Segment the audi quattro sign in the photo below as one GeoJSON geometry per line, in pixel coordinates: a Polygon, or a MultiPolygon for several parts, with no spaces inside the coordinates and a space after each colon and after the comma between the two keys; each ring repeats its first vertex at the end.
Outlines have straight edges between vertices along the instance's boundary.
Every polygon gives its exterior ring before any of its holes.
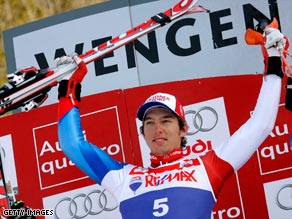
{"type": "MultiPolygon", "coordinates": [[[[267,175],[271,173],[281,172],[287,169],[292,169],[292,165],[291,158],[292,148],[290,145],[288,121],[287,121],[286,117],[283,116],[278,118],[278,119],[273,130],[268,137],[257,151],[257,156],[260,169],[261,175],[267,175]]],[[[284,104],[279,105],[279,115],[287,115],[288,113],[286,109],[284,104]]]]}

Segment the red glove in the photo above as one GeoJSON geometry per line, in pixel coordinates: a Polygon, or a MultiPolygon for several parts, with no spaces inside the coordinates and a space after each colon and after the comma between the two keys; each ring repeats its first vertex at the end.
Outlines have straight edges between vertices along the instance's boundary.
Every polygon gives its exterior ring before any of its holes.
{"type": "Polygon", "coordinates": [[[62,65],[71,64],[76,64],[77,68],[75,71],[69,74],[64,78],[62,80],[60,83],[58,91],[59,91],[58,99],[59,98],[64,97],[70,97],[72,100],[72,102],[78,101],[79,103],[80,99],[81,87],[81,83],[83,80],[87,72],[87,67],[84,61],[75,53],[76,54],[74,54],[70,56],[65,56],[55,59],[55,66],[58,68],[62,67],[62,65]]]}
{"type": "Polygon", "coordinates": [[[64,78],[60,81],[58,91],[58,97],[60,104],[59,103],[58,117],[59,119],[73,107],[78,107],[79,103],[81,100],[80,95],[81,97],[81,83],[87,72],[87,68],[86,65],[83,60],[79,58],[77,54],[73,54],[72,56],[65,56],[55,59],[55,65],[57,68],[61,68],[63,66],[61,65],[74,64],[77,66],[76,70],[69,74],[64,78]]]}

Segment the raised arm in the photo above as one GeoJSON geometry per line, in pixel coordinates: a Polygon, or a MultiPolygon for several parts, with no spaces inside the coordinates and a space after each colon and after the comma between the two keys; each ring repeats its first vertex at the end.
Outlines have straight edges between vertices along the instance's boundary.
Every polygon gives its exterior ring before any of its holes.
{"type": "Polygon", "coordinates": [[[74,62],[78,67],[74,74],[69,76],[68,78],[61,81],[59,87],[58,128],[58,134],[60,145],[65,155],[83,171],[87,175],[100,185],[104,177],[109,171],[122,168],[123,164],[117,162],[96,146],[86,141],[83,134],[78,106],[80,101],[81,82],[87,72],[86,64],[76,55],[71,56],[66,56],[56,59],[56,65],[60,66],[60,65],[74,62]]]}
{"type": "Polygon", "coordinates": [[[266,63],[267,67],[267,71],[263,77],[262,85],[255,108],[249,120],[244,124],[233,134],[229,140],[220,147],[215,150],[217,155],[217,156],[231,164],[234,170],[238,170],[252,155],[272,131],[276,120],[281,92],[281,87],[282,83],[281,78],[283,77],[282,64],[280,56],[279,49],[284,48],[285,41],[283,35],[276,29],[267,27],[265,31],[266,37],[266,41],[264,47],[267,52],[268,58],[266,63]]]}

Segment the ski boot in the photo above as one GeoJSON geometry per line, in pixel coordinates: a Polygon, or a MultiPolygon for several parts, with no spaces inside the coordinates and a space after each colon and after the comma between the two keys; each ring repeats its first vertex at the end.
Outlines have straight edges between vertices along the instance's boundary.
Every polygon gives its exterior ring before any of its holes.
{"type": "Polygon", "coordinates": [[[39,70],[34,66],[20,69],[13,73],[7,75],[8,79],[8,83],[7,83],[0,88],[0,115],[12,110],[15,110],[21,107],[21,111],[28,111],[41,105],[48,97],[47,93],[51,88],[53,86],[57,84],[57,83],[49,86],[25,98],[20,102],[13,104],[9,101],[9,95],[10,95],[36,82],[46,77],[50,73],[47,69],[39,70]]]}

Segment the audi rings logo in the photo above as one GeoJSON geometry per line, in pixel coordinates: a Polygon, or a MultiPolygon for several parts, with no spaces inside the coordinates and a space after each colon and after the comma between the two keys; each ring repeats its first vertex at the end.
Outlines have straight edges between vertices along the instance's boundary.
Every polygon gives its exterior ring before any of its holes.
{"type": "Polygon", "coordinates": [[[276,203],[278,207],[284,210],[292,210],[292,184],[286,184],[282,186],[276,194],[276,203]]]}
{"type": "Polygon", "coordinates": [[[66,197],[61,199],[56,205],[54,211],[55,209],[55,218],[62,219],[66,218],[67,219],[80,219],[84,218],[89,215],[95,215],[99,214],[104,211],[111,211],[115,210],[118,206],[119,205],[112,206],[108,206],[111,204],[107,201],[110,199],[106,196],[105,190],[94,190],[86,194],[82,193],[78,194],[73,197],[66,197]]]}
{"type": "Polygon", "coordinates": [[[185,113],[186,118],[188,115],[192,117],[191,120],[191,124],[189,124],[190,128],[189,133],[188,131],[187,135],[193,135],[199,132],[199,131],[203,132],[207,132],[212,130],[213,129],[214,129],[218,122],[218,114],[214,108],[207,106],[203,106],[205,107],[202,107],[198,110],[197,111],[193,110],[187,110],[185,113]],[[192,123],[192,127],[191,125],[192,123]]]}

